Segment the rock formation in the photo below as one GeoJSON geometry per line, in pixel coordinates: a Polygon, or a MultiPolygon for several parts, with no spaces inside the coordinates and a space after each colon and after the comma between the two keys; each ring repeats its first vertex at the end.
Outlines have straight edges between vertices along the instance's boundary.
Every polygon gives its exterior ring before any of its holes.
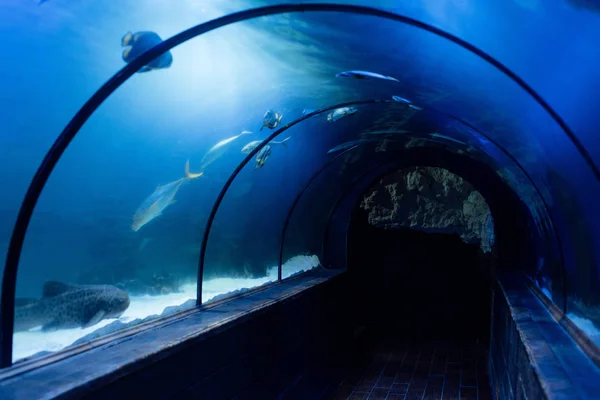
{"type": "Polygon", "coordinates": [[[368,212],[369,223],[375,226],[388,229],[409,228],[434,233],[443,233],[458,234],[465,243],[477,243],[485,254],[492,251],[494,239],[493,220],[488,206],[481,194],[459,176],[441,168],[427,167],[411,167],[388,175],[368,191],[360,205],[368,212]]]}

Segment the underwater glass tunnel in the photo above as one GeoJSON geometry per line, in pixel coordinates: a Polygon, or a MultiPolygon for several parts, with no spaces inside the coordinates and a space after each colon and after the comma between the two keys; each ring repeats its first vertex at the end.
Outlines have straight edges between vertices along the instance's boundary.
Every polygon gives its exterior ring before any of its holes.
{"type": "MultiPolygon", "coordinates": [[[[600,8],[575,0],[543,4],[539,1],[426,1],[414,5],[358,1],[269,5],[262,1],[201,2],[185,1],[112,2],[8,1],[0,4],[3,52],[18,61],[3,63],[1,162],[0,253],[5,260],[0,297],[0,398],[37,398],[34,391],[20,393],[30,375],[62,363],[74,371],[79,358],[92,351],[117,352],[121,342],[199,315],[235,305],[251,316],[249,296],[266,296],[273,305],[280,298],[268,290],[309,290],[307,280],[322,282],[346,276],[342,306],[354,336],[367,337],[369,353],[387,351],[385,362],[371,360],[360,381],[332,378],[329,391],[292,396],[288,388],[272,398],[455,398],[519,398],[520,371],[504,385],[502,368],[513,368],[493,358],[516,345],[516,333],[497,339],[510,314],[521,337],[528,336],[517,313],[537,301],[541,306],[526,315],[535,322],[552,320],[565,333],[557,347],[572,343],[580,359],[555,353],[556,362],[572,362],[562,379],[577,387],[570,398],[600,398],[600,389],[592,379],[600,374],[600,150],[596,88],[600,83],[600,8]],[[460,342],[459,353],[477,352],[479,381],[465,384],[465,364],[455,389],[447,378],[453,350],[449,343],[460,342]],[[497,284],[507,301],[507,311],[498,311],[497,284]],[[431,366],[423,382],[416,378],[425,359],[431,366]],[[401,369],[409,362],[416,365],[404,383],[401,369]],[[434,368],[444,354],[439,388],[434,368]],[[528,302],[513,294],[520,290],[535,294],[528,302]],[[374,364],[380,369],[367,385],[374,364]]],[[[49,388],[61,379],[32,377],[49,388]]],[[[83,393],[61,386],[53,395],[83,393]]],[[[557,393],[552,385],[542,385],[545,397],[557,393]]],[[[525,339],[521,340],[532,364],[537,365],[525,339]]],[[[552,333],[543,338],[554,351],[552,333]]],[[[290,318],[305,318],[301,307],[290,318]]],[[[235,398],[214,393],[207,398],[235,398]]]]}

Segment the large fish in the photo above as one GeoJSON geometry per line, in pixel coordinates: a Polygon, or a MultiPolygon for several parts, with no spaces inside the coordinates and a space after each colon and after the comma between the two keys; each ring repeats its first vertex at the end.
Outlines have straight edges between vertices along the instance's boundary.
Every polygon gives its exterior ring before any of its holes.
{"type": "Polygon", "coordinates": [[[336,109],[328,114],[327,117],[327,121],[332,122],[334,122],[346,116],[355,114],[358,110],[354,107],[342,107],[337,109],[336,109]]]}
{"type": "Polygon", "coordinates": [[[276,112],[270,109],[265,112],[265,113],[263,117],[263,124],[261,128],[260,127],[261,132],[264,127],[267,127],[271,129],[275,129],[279,124],[283,118],[283,114],[281,113],[276,112]]]}
{"type": "MultiPolygon", "coordinates": [[[[262,142],[261,140],[257,140],[251,142],[247,144],[242,148],[241,152],[245,154],[248,154],[261,144],[262,142]]],[[[281,145],[286,148],[287,148],[287,144],[286,142],[292,137],[287,137],[287,138],[281,141],[270,141],[269,144],[270,145],[272,144],[281,145]]]]}
{"type": "Polygon", "coordinates": [[[130,299],[126,292],[114,286],[108,285],[73,285],[52,281],[48,281],[43,288],[43,295],[41,299],[16,299],[14,332],[24,331],[41,326],[43,331],[51,331],[61,329],[86,328],[94,325],[105,319],[118,318],[126,311],[130,304],[130,299]]]}
{"type": "Polygon", "coordinates": [[[223,140],[214,145],[203,157],[201,161],[201,171],[204,171],[205,168],[224,154],[227,148],[225,146],[231,143],[243,135],[249,134],[253,133],[251,131],[243,130],[240,134],[223,140]]]}
{"type": "Polygon", "coordinates": [[[372,139],[362,139],[346,142],[336,146],[331,149],[326,153],[330,154],[339,151],[344,150],[364,144],[369,143],[378,142],[380,138],[374,138],[372,139]]]}
{"type": "Polygon", "coordinates": [[[155,218],[161,215],[163,210],[175,202],[174,198],[183,183],[189,180],[202,176],[204,173],[190,173],[188,160],[185,165],[185,176],[175,181],[163,185],[159,185],[151,195],[144,200],[144,201],[136,211],[133,217],[133,223],[131,227],[132,231],[137,231],[143,226],[155,218]]]}
{"type": "Polygon", "coordinates": [[[462,145],[466,145],[468,144],[460,140],[453,138],[449,136],[437,133],[431,133],[430,136],[437,138],[443,139],[457,143],[462,145]]]}
{"type": "MultiPolygon", "coordinates": [[[[154,32],[148,31],[135,32],[137,33],[128,32],[124,35],[121,41],[121,45],[125,48],[122,54],[122,59],[127,63],[129,63],[142,54],[159,44],[163,42],[159,35],[154,32]]],[[[138,70],[139,73],[147,72],[156,69],[161,69],[168,68],[172,65],[173,59],[171,52],[168,51],[149,62],[149,63],[138,70]]]]}
{"type": "Polygon", "coordinates": [[[415,105],[409,100],[405,98],[398,96],[392,96],[392,99],[396,102],[405,103],[409,105],[409,107],[418,111],[420,111],[423,109],[420,107],[415,105]]]}
{"type": "Polygon", "coordinates": [[[336,77],[350,77],[358,79],[375,79],[388,80],[392,81],[399,82],[399,80],[390,76],[387,76],[373,72],[357,70],[353,70],[351,71],[344,71],[337,74],[336,73],[336,77]]]}
{"type": "Polygon", "coordinates": [[[255,160],[255,169],[257,169],[262,168],[271,154],[272,150],[270,146],[268,144],[262,148],[257,154],[255,160]]]}

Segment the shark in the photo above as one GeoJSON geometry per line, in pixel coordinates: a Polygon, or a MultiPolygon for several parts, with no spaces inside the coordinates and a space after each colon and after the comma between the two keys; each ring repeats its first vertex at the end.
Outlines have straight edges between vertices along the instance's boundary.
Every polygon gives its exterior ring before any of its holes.
{"type": "Polygon", "coordinates": [[[54,281],[49,281],[44,284],[42,297],[38,299],[16,299],[14,332],[26,331],[39,326],[45,332],[63,329],[86,328],[93,326],[105,319],[118,318],[126,311],[130,304],[130,299],[126,292],[112,285],[75,285],[54,281]]]}

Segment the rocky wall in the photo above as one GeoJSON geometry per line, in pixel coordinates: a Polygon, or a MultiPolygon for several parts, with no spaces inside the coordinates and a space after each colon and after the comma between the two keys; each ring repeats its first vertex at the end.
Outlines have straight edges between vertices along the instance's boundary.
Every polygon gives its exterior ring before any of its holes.
{"type": "Polygon", "coordinates": [[[493,220],[488,206],[484,198],[474,187],[459,176],[445,169],[433,167],[412,167],[387,175],[366,192],[360,206],[368,212],[369,224],[386,229],[409,228],[431,233],[457,234],[465,243],[478,244],[484,253],[491,252],[494,241],[494,231],[493,220]]]}

